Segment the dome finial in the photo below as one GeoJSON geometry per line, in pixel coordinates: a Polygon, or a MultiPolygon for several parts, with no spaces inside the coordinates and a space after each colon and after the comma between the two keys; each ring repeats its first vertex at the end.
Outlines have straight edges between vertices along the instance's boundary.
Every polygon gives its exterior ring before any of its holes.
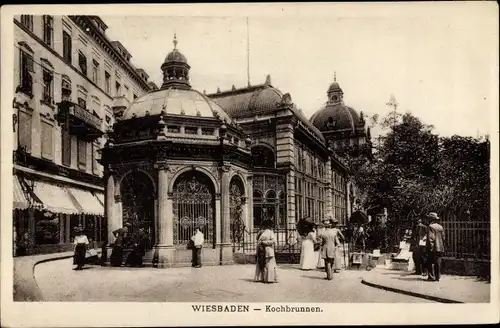
{"type": "Polygon", "coordinates": [[[336,71],[334,71],[334,82],[336,82],[336,71]]]}
{"type": "Polygon", "coordinates": [[[176,35],[176,33],[174,33],[174,40],[173,38],[174,49],[176,49],[178,43],[176,35]]]}

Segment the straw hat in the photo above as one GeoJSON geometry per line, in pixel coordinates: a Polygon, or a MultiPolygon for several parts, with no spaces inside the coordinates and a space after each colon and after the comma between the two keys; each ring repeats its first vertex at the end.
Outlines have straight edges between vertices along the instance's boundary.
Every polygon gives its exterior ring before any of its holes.
{"type": "Polygon", "coordinates": [[[435,220],[439,220],[440,219],[438,215],[436,215],[438,214],[434,212],[430,212],[427,216],[427,217],[435,220]]]}

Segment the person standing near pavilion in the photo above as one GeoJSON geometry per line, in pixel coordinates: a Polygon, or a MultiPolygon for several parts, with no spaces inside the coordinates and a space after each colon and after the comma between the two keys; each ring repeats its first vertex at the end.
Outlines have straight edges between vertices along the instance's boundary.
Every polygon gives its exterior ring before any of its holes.
{"type": "Polygon", "coordinates": [[[264,230],[259,236],[257,242],[257,247],[259,250],[260,256],[263,262],[257,264],[258,266],[263,264],[263,268],[261,268],[260,276],[256,276],[256,278],[260,278],[262,282],[267,283],[277,283],[277,267],[275,255],[275,248],[277,243],[275,233],[272,231],[273,221],[269,220],[265,220],[262,225],[263,225],[264,230]]]}
{"type": "Polygon", "coordinates": [[[191,239],[193,241],[192,258],[192,266],[196,268],[201,268],[202,265],[201,254],[202,249],[204,241],[204,235],[199,227],[196,227],[195,232],[191,239]]]}
{"type": "Polygon", "coordinates": [[[440,281],[441,258],[443,254],[444,250],[444,242],[445,238],[444,233],[444,229],[440,223],[439,225],[439,220],[440,220],[436,212],[432,212],[427,215],[430,220],[430,224],[427,228],[427,240],[426,244],[428,253],[427,252],[428,257],[427,261],[428,271],[428,281],[440,281]]]}
{"type": "Polygon", "coordinates": [[[125,237],[126,239],[131,225],[127,222],[123,227],[116,230],[112,232],[114,237],[116,238],[112,249],[112,253],[110,257],[110,262],[112,266],[121,267],[123,260],[123,249],[125,242],[125,237]]]}

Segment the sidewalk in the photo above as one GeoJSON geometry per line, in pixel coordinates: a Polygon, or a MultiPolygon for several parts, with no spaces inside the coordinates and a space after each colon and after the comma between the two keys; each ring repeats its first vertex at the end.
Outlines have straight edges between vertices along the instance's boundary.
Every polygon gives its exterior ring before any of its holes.
{"type": "MultiPolygon", "coordinates": [[[[71,258],[75,252],[69,252],[24,256],[18,257],[14,257],[13,262],[14,266],[13,279],[13,293],[14,301],[33,301],[31,302],[43,301],[43,296],[36,282],[34,275],[35,266],[41,263],[63,259],[71,258]]],[[[102,250],[97,249],[98,253],[100,254],[102,250]]]]}
{"type": "Polygon", "coordinates": [[[427,277],[424,277],[401,271],[388,270],[383,268],[377,267],[363,276],[362,283],[366,285],[390,291],[422,298],[445,303],[486,303],[490,302],[490,283],[478,280],[474,277],[442,275],[439,282],[426,281],[427,277]]]}

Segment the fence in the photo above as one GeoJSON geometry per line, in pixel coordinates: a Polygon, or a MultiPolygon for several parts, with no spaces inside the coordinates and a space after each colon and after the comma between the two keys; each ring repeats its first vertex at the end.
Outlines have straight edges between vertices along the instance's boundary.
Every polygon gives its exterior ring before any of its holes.
{"type": "MultiPolygon", "coordinates": [[[[300,244],[297,239],[298,236],[294,225],[289,225],[288,227],[282,228],[274,228],[273,231],[276,237],[277,243],[275,250],[276,261],[279,263],[300,263],[300,244]]],[[[242,253],[251,255],[256,253],[257,243],[257,238],[259,230],[255,229],[251,231],[245,230],[243,233],[243,237],[233,243],[233,251],[237,253],[242,253]]]]}
{"type": "Polygon", "coordinates": [[[490,222],[486,221],[477,221],[471,220],[465,221],[443,220],[442,224],[445,232],[445,256],[463,259],[469,258],[485,260],[490,260],[490,222]]]}

